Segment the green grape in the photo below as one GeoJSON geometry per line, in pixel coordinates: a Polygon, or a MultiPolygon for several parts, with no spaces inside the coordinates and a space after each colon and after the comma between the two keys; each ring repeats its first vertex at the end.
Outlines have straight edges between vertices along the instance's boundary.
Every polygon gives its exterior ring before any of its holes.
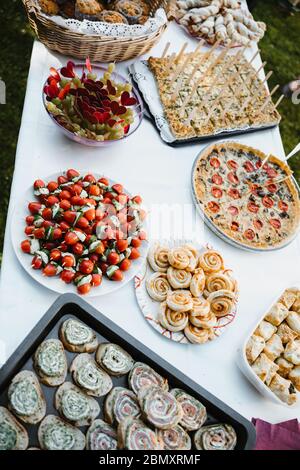
{"type": "Polygon", "coordinates": [[[75,86],[79,86],[81,85],[81,81],[78,77],[74,77],[76,78],[73,78],[73,83],[75,86]]]}
{"type": "Polygon", "coordinates": [[[108,66],[108,71],[110,74],[114,72],[115,68],[115,64],[114,63],[110,63],[108,66]]]}
{"type": "Polygon", "coordinates": [[[93,73],[88,73],[87,76],[87,78],[92,80],[95,81],[97,80],[97,74],[93,73]]]}
{"type": "Polygon", "coordinates": [[[124,91],[131,92],[132,90],[132,85],[130,83],[126,83],[124,87],[124,91]]]}

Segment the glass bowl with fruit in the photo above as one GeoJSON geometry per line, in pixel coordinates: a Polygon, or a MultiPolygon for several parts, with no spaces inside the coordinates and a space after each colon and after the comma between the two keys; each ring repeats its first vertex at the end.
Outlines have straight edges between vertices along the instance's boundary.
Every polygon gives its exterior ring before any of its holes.
{"type": "Polygon", "coordinates": [[[52,121],[56,124],[65,135],[72,140],[84,145],[99,147],[124,139],[134,133],[140,125],[142,120],[144,111],[141,97],[136,89],[130,84],[126,78],[116,73],[114,64],[110,64],[106,67],[91,65],[88,58],[85,64],[75,64],[69,60],[66,66],[60,69],[50,68],[50,74],[43,88],[43,100],[45,108],[52,121]]]}

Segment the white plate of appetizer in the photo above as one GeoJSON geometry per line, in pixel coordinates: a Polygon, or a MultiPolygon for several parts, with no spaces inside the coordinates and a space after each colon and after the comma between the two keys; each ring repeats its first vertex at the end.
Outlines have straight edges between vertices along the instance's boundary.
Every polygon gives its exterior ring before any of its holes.
{"type": "Polygon", "coordinates": [[[260,393],[272,401],[285,406],[299,406],[300,378],[300,285],[285,289],[281,295],[277,297],[263,316],[247,337],[239,352],[238,366],[244,374],[260,393]]]}
{"type": "Polygon", "coordinates": [[[173,341],[188,344],[202,344],[217,338],[235,318],[238,295],[237,283],[232,274],[231,270],[225,267],[223,256],[210,247],[186,240],[170,240],[159,242],[154,242],[150,245],[147,261],[140,272],[135,278],[135,287],[136,297],[142,313],[147,321],[158,333],[173,341]]]}

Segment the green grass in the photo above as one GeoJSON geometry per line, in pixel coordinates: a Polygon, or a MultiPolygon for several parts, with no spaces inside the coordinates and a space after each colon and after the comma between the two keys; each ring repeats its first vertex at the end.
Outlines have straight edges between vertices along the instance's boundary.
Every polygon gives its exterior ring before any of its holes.
{"type": "MultiPolygon", "coordinates": [[[[0,105],[0,146],[1,150],[0,163],[0,202],[0,262],[1,256],[10,188],[13,172],[16,147],[24,98],[33,38],[21,0],[9,0],[0,4],[1,47],[0,52],[0,77],[5,81],[7,89],[7,105],[0,105]]],[[[268,70],[273,70],[274,74],[270,80],[271,89],[277,82],[282,86],[300,75],[300,49],[299,44],[300,14],[289,15],[280,8],[278,0],[261,0],[256,2],[253,12],[256,18],[266,22],[268,26],[267,34],[260,44],[263,59],[268,61],[268,70]]],[[[284,100],[280,107],[282,117],[281,130],[286,152],[292,149],[300,139],[300,106],[293,105],[290,100],[284,100]]],[[[300,156],[294,156],[291,161],[291,166],[300,182],[300,156]]]]}

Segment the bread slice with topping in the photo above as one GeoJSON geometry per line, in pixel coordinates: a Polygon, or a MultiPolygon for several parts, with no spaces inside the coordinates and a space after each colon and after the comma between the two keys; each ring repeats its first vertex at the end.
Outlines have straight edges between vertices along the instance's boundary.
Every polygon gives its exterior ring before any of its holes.
{"type": "Polygon", "coordinates": [[[26,450],[29,444],[29,440],[28,435],[26,430],[16,419],[11,412],[4,407],[0,406],[0,451],[5,450],[26,450]]]}

